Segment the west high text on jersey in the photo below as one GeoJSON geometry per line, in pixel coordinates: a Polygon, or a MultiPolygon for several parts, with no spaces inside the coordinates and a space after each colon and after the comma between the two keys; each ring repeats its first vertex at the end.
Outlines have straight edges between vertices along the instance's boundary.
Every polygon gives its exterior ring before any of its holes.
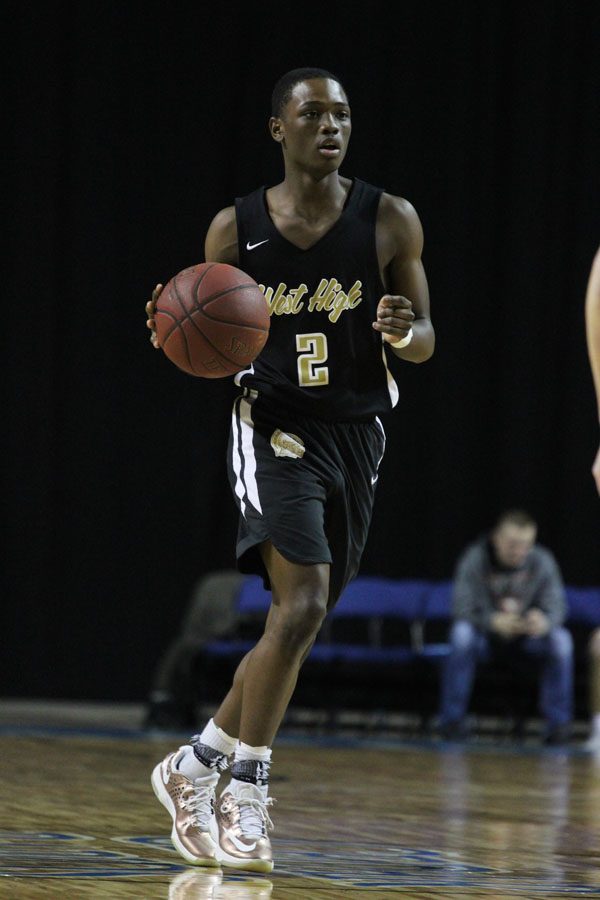
{"type": "Polygon", "coordinates": [[[289,289],[285,283],[280,283],[276,289],[260,284],[260,288],[266,297],[271,315],[294,315],[300,313],[305,306],[305,297],[309,312],[320,311],[327,311],[330,322],[337,322],[343,311],[357,307],[362,301],[362,282],[357,279],[347,293],[342,288],[342,284],[335,278],[322,278],[315,292],[307,299],[308,287],[304,282],[297,287],[289,289]]]}

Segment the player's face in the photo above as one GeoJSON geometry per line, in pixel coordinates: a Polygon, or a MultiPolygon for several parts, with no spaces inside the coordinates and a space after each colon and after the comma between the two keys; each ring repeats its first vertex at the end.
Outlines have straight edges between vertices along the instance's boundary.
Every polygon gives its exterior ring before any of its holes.
{"type": "Polygon", "coordinates": [[[493,537],[493,542],[496,554],[500,563],[510,568],[518,568],[525,563],[526,558],[534,544],[536,536],[536,529],[531,526],[520,526],[513,523],[507,522],[495,531],[493,537]]]}
{"type": "Polygon", "coordinates": [[[345,157],[351,132],[350,109],[347,98],[340,84],[332,79],[314,78],[298,83],[294,88],[290,99],[283,110],[281,118],[271,119],[271,132],[274,138],[282,143],[286,160],[310,171],[326,174],[337,170],[345,157]]]}

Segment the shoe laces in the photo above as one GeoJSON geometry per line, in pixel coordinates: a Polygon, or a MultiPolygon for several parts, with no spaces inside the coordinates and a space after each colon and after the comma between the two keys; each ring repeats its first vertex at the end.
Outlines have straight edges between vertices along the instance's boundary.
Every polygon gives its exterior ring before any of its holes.
{"type": "Polygon", "coordinates": [[[181,806],[192,814],[190,820],[193,825],[201,829],[207,829],[214,810],[214,779],[211,778],[209,783],[204,779],[198,779],[183,788],[181,799],[181,806]]]}
{"type": "Polygon", "coordinates": [[[245,837],[258,838],[263,837],[267,831],[273,830],[274,826],[267,810],[275,802],[273,797],[268,797],[264,799],[252,798],[238,798],[239,814],[239,824],[241,830],[245,837]]]}

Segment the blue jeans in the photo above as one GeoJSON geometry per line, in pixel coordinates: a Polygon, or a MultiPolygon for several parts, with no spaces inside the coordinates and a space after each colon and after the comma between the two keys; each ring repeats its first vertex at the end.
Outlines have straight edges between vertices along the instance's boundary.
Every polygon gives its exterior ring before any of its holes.
{"type": "MultiPolygon", "coordinates": [[[[551,729],[568,724],[573,718],[573,643],[571,633],[565,627],[553,627],[546,636],[538,638],[521,638],[511,642],[516,654],[521,653],[539,658],[542,662],[539,698],[539,711],[551,729]]],[[[442,727],[461,723],[465,717],[470,699],[477,662],[490,656],[490,641],[487,634],[477,629],[469,621],[459,620],[452,625],[449,638],[451,649],[442,671],[440,722],[442,727]]]]}

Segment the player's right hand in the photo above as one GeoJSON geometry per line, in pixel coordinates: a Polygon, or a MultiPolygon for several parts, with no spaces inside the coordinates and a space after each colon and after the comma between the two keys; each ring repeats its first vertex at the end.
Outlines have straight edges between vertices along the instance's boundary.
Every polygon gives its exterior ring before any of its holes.
{"type": "Polygon", "coordinates": [[[159,283],[152,292],[152,299],[146,303],[145,309],[147,317],[146,325],[151,331],[150,341],[155,349],[159,349],[160,345],[156,331],[156,325],[154,315],[157,300],[163,288],[163,285],[159,283]]]}

